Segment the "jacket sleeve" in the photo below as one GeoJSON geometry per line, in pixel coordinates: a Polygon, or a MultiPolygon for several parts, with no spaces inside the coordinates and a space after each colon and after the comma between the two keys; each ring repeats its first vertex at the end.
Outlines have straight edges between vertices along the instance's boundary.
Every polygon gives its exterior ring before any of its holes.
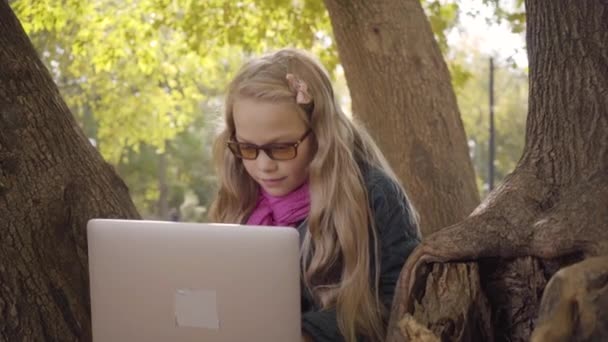
{"type": "MultiPolygon", "coordinates": [[[[387,176],[382,173],[371,175],[372,179],[368,179],[368,195],[379,242],[380,265],[379,286],[380,299],[389,312],[395,292],[395,287],[402,268],[408,256],[421,240],[419,229],[413,221],[405,195],[387,176]]],[[[338,328],[336,310],[328,310],[326,311],[310,311],[302,314],[302,329],[316,342],[324,342],[345,341],[338,328]]],[[[375,272],[373,264],[371,272],[375,272]]]]}

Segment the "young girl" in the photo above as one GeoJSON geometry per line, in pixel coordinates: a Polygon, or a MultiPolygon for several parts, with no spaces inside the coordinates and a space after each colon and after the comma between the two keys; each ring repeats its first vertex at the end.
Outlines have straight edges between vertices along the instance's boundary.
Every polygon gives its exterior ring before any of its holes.
{"type": "Polygon", "coordinates": [[[219,180],[219,193],[210,210],[211,221],[296,227],[300,233],[302,256],[302,326],[304,339],[316,341],[380,341],[384,339],[388,316],[398,276],[407,257],[421,239],[415,213],[395,175],[369,135],[346,116],[340,108],[325,68],[300,50],[285,49],[250,61],[243,66],[228,88],[225,110],[225,127],[214,144],[214,154],[219,180]]]}

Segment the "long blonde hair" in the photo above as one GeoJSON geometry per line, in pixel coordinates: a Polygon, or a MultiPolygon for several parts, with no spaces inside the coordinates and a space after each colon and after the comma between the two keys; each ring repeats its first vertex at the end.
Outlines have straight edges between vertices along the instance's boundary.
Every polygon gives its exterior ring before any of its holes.
{"type": "Polygon", "coordinates": [[[308,219],[308,229],[302,247],[302,262],[303,282],[318,304],[324,309],[336,308],[339,328],[347,341],[355,341],[358,334],[363,335],[374,341],[383,340],[385,335],[385,323],[387,311],[382,305],[378,295],[379,271],[378,241],[363,176],[358,161],[383,170],[403,190],[387,162],[369,135],[358,125],[344,114],[335,97],[328,73],[323,67],[305,52],[293,49],[283,49],[274,53],[250,60],[242,67],[229,86],[225,104],[225,126],[214,143],[214,160],[219,182],[219,192],[210,210],[210,219],[217,222],[238,223],[244,222],[255,206],[259,188],[248,175],[241,161],[235,158],[226,147],[226,143],[235,131],[233,116],[233,104],[238,97],[292,103],[313,132],[315,153],[309,168],[309,179],[311,198],[311,206],[308,219]],[[286,74],[293,74],[308,85],[308,90],[313,99],[314,107],[309,111],[296,105],[294,92],[290,89],[286,79],[286,74]],[[372,259],[376,262],[374,285],[370,284],[372,259]]]}

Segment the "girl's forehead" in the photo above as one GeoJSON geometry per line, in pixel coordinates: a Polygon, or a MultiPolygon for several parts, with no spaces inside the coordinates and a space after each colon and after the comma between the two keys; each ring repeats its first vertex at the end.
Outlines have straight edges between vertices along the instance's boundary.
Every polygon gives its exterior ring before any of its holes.
{"type": "Polygon", "coordinates": [[[241,138],[248,139],[274,138],[299,136],[308,128],[302,117],[293,103],[265,101],[253,99],[240,99],[235,101],[233,108],[233,118],[236,130],[237,136],[241,138]]]}

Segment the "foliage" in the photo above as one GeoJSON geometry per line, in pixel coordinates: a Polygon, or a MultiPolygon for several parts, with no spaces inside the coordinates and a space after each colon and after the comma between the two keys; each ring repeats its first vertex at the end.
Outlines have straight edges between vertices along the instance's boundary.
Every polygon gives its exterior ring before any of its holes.
{"type": "MultiPolygon", "coordinates": [[[[248,56],[285,46],[293,46],[307,49],[318,55],[331,71],[340,70],[330,22],[322,0],[207,0],[203,1],[183,0],[43,0],[15,0],[10,3],[52,74],[65,99],[86,133],[96,144],[106,159],[116,166],[130,188],[133,199],[144,216],[156,216],[158,206],[160,157],[165,158],[170,207],[176,208],[183,204],[188,193],[197,197],[187,201],[191,206],[204,208],[210,201],[214,187],[209,151],[213,127],[210,123],[217,113],[223,89],[237,68],[248,56]]],[[[458,25],[460,14],[459,0],[421,0],[441,49],[446,54],[452,47],[448,46],[447,33],[458,25]]],[[[473,93],[480,91],[471,89],[476,74],[470,71],[471,66],[458,59],[448,59],[454,89],[461,94],[464,88],[473,93]]],[[[483,0],[495,6],[496,20],[510,20],[517,25],[523,17],[504,9],[498,0],[483,0]]],[[[474,140],[482,144],[484,133],[466,126],[474,140]]],[[[341,73],[334,73],[338,84],[345,85],[341,73]]],[[[191,209],[193,216],[202,217],[200,209],[191,209]]],[[[464,116],[468,109],[462,112],[466,124],[472,120],[464,116]]]]}
{"type": "Polygon", "coordinates": [[[127,0],[118,2],[110,0],[69,1],[49,0],[17,0],[11,4],[55,79],[66,101],[86,132],[96,143],[106,160],[117,166],[131,187],[133,198],[142,212],[154,212],[152,203],[158,194],[157,160],[162,153],[172,166],[186,160],[201,160],[207,166],[200,169],[204,176],[192,171],[187,178],[184,170],[169,172],[172,195],[183,194],[186,186],[194,190],[203,204],[212,192],[200,190],[205,187],[195,176],[203,178],[212,173],[208,157],[201,155],[184,155],[184,151],[201,152],[184,146],[188,136],[199,144],[209,138],[193,134],[206,134],[201,129],[206,113],[201,110],[207,103],[215,101],[240,63],[249,55],[285,45],[292,45],[316,51],[330,68],[337,66],[337,55],[331,47],[331,29],[328,17],[321,1],[270,1],[252,0],[236,2],[212,0],[200,1],[178,0],[127,0]]]}
{"type": "Polygon", "coordinates": [[[459,13],[459,6],[457,1],[448,2],[437,0],[421,1],[424,9],[441,50],[445,53],[448,49],[447,33],[458,23],[459,13]]]}
{"type": "MultiPolygon", "coordinates": [[[[176,135],[174,139],[166,145],[163,154],[159,154],[154,148],[148,145],[142,145],[138,151],[128,150],[127,157],[118,166],[118,170],[125,181],[130,187],[132,197],[143,217],[163,218],[158,216],[158,203],[161,179],[157,176],[162,166],[160,162],[161,158],[165,158],[165,179],[169,194],[168,207],[176,210],[185,204],[189,207],[190,215],[181,210],[181,219],[198,221],[204,220],[207,207],[213,197],[216,181],[210,164],[211,156],[211,141],[213,125],[207,123],[208,115],[196,115],[190,126],[176,135]]],[[[203,113],[214,113],[213,108],[203,108],[203,113]]]]}
{"type": "Polygon", "coordinates": [[[53,55],[48,51],[42,51],[43,56],[54,57],[58,55],[63,58],[51,59],[49,64],[58,66],[53,69],[55,78],[68,80],[67,84],[74,89],[63,96],[76,114],[89,109],[98,123],[97,138],[103,155],[112,163],[118,163],[125,148],[136,148],[140,142],[161,148],[165,140],[172,138],[191,121],[187,114],[192,112],[201,96],[196,83],[202,76],[198,55],[186,51],[185,33],[156,27],[153,17],[145,3],[134,1],[113,2],[109,1],[46,1],[42,2],[26,0],[15,2],[14,6],[26,30],[31,34],[41,33],[54,38],[53,55]]]}
{"type": "Polygon", "coordinates": [[[512,0],[508,1],[502,0],[483,0],[483,4],[490,5],[494,8],[494,20],[499,23],[506,20],[510,25],[513,33],[518,33],[524,32],[526,20],[524,6],[524,0],[512,0]]]}

